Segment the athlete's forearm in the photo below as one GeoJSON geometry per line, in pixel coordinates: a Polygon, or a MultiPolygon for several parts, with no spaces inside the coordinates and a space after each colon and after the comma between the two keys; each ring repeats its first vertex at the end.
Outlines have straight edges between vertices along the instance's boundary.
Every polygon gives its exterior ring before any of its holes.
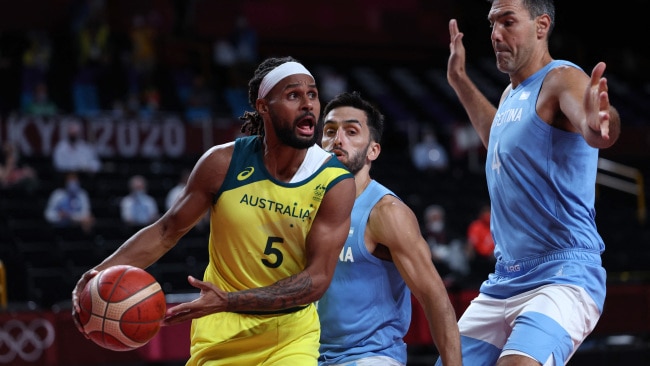
{"type": "Polygon", "coordinates": [[[429,301],[423,301],[425,311],[433,341],[440,354],[441,360],[445,366],[462,366],[461,346],[459,329],[457,324],[457,320],[454,309],[448,297],[437,296],[432,299],[430,296],[429,301]]]}
{"type": "Polygon", "coordinates": [[[487,148],[490,129],[493,120],[496,113],[496,108],[478,88],[467,75],[455,79],[453,84],[450,83],[464,108],[472,124],[482,141],[487,148]]]}
{"type": "Polygon", "coordinates": [[[227,311],[235,312],[248,311],[267,311],[280,310],[308,304],[314,301],[319,297],[315,298],[313,282],[310,276],[307,272],[302,272],[279,281],[272,285],[264,287],[228,293],[227,297],[228,301],[227,307],[227,311]]]}

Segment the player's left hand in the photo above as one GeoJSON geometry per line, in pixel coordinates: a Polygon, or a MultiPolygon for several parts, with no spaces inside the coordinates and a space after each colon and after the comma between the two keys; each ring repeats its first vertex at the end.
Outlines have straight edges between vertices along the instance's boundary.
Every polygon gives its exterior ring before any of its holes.
{"type": "Polygon", "coordinates": [[[588,125],[591,130],[595,132],[600,132],[601,137],[605,140],[609,140],[610,105],[608,94],[608,90],[607,79],[603,77],[606,66],[605,62],[599,62],[592,71],[590,83],[587,88],[584,99],[584,106],[588,125]]]}
{"type": "Polygon", "coordinates": [[[190,302],[183,303],[168,309],[164,320],[161,325],[166,326],[173,325],[214,313],[226,310],[227,300],[227,294],[218,288],[212,283],[199,280],[191,276],[188,276],[188,282],[193,286],[201,290],[198,298],[190,302]]]}

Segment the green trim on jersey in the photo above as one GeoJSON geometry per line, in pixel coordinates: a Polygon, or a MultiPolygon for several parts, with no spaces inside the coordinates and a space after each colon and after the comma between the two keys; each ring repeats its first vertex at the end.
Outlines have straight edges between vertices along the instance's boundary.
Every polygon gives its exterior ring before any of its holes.
{"type": "Polygon", "coordinates": [[[301,272],[306,264],[306,238],[326,192],[341,180],[354,177],[334,156],[326,162],[309,177],[299,182],[291,183],[280,182],[270,175],[263,163],[263,148],[260,137],[252,136],[237,139],[229,168],[221,188],[217,194],[211,213],[210,260],[204,279],[213,283],[225,291],[237,291],[271,285],[279,280],[301,272]]]}

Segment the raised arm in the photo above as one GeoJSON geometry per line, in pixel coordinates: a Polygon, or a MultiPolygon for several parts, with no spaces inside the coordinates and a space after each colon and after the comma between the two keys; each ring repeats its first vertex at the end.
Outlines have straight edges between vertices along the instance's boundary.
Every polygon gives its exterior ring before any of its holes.
{"type": "Polygon", "coordinates": [[[594,67],[591,76],[574,67],[559,67],[551,71],[546,78],[537,105],[538,114],[546,121],[564,130],[577,132],[581,134],[589,145],[596,148],[606,148],[612,146],[618,138],[620,133],[620,118],[618,112],[609,102],[607,80],[603,76],[605,64],[601,62],[594,67]],[[558,105],[561,113],[557,113],[558,105]]]}
{"type": "Polygon", "coordinates": [[[394,196],[387,195],[376,205],[371,214],[367,231],[372,237],[372,241],[385,246],[389,249],[391,257],[404,280],[424,310],[433,340],[441,356],[441,360],[445,366],[462,365],[460,346],[460,338],[456,315],[443,282],[431,260],[431,254],[426,240],[422,237],[417,218],[409,207],[394,196]]]}
{"type": "Polygon", "coordinates": [[[496,113],[496,108],[478,88],[469,77],[466,71],[466,60],[465,49],[462,41],[463,35],[459,30],[456,19],[451,19],[449,23],[450,41],[450,55],[448,60],[447,77],[449,83],[456,93],[478,135],[487,149],[490,130],[492,122],[496,113]]]}

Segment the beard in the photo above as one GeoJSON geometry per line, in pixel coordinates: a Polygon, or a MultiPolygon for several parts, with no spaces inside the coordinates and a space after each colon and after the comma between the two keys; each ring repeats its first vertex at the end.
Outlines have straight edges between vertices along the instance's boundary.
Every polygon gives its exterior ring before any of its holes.
{"type": "MultiPolygon", "coordinates": [[[[319,140],[324,126],[316,119],[313,136],[309,137],[302,137],[295,133],[295,126],[297,122],[306,116],[302,115],[296,119],[293,124],[286,126],[273,123],[273,128],[280,141],[284,144],[293,148],[300,149],[306,149],[316,144],[319,140]]],[[[279,120],[275,114],[271,113],[271,116],[274,121],[279,120]]]]}
{"type": "Polygon", "coordinates": [[[364,167],[366,158],[367,152],[369,145],[364,149],[360,150],[354,153],[351,157],[346,150],[341,150],[347,158],[347,162],[342,162],[346,167],[353,175],[360,171],[364,167]]]}

